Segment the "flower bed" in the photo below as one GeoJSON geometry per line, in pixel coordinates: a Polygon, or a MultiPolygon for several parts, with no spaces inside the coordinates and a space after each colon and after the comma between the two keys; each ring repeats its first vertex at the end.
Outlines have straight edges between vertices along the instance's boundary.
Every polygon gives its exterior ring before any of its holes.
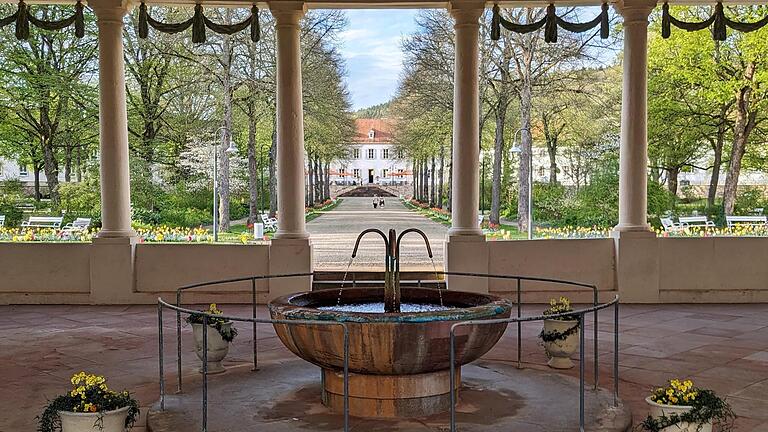
{"type": "Polygon", "coordinates": [[[423,203],[414,199],[408,200],[410,201],[403,200],[403,204],[408,208],[414,210],[436,222],[447,225],[451,225],[451,213],[445,209],[434,207],[430,207],[428,203],[423,203]]]}

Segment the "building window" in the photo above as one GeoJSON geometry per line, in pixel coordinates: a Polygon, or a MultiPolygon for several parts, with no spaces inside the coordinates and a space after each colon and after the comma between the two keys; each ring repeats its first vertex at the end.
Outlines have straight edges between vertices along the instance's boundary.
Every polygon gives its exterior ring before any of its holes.
{"type": "Polygon", "coordinates": [[[360,178],[360,169],[355,168],[354,170],[353,168],[353,176],[356,178],[360,178]]]}
{"type": "Polygon", "coordinates": [[[368,138],[370,139],[374,139],[375,137],[375,132],[372,128],[368,133],[368,138]]]}
{"type": "Polygon", "coordinates": [[[360,149],[358,148],[353,148],[352,150],[352,154],[351,158],[354,159],[359,159],[360,157],[360,149]]]}
{"type": "Polygon", "coordinates": [[[24,164],[20,163],[19,166],[19,175],[22,176],[27,176],[28,174],[28,167],[24,164]]]}
{"type": "Polygon", "coordinates": [[[368,159],[375,159],[375,149],[368,149],[367,153],[368,157],[368,159]]]}
{"type": "Polygon", "coordinates": [[[382,177],[387,178],[389,173],[389,170],[387,169],[383,169],[382,172],[382,177]]]}
{"type": "Polygon", "coordinates": [[[396,153],[396,157],[399,159],[402,159],[404,156],[403,150],[399,149],[398,149],[396,153]]]}
{"type": "Polygon", "coordinates": [[[545,175],[545,168],[543,167],[539,167],[538,172],[538,176],[540,177],[544,177],[545,175]]]}
{"type": "Polygon", "coordinates": [[[384,148],[382,151],[382,159],[389,159],[390,157],[389,150],[388,148],[384,148]]]}
{"type": "Polygon", "coordinates": [[[346,173],[346,169],[342,167],[343,168],[340,168],[339,172],[341,176],[344,176],[346,173]]]}

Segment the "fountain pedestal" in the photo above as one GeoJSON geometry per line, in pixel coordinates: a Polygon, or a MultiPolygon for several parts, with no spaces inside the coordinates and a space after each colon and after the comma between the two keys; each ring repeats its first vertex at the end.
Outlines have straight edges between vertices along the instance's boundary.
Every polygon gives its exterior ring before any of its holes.
{"type": "MultiPolygon", "coordinates": [[[[445,412],[450,409],[450,372],[446,370],[426,373],[406,375],[377,375],[349,373],[349,415],[359,417],[398,418],[421,417],[445,412]]],[[[324,368],[322,372],[323,384],[322,403],[335,412],[343,413],[344,403],[343,372],[324,368]]],[[[461,385],[460,368],[456,368],[456,389],[461,385]]]]}

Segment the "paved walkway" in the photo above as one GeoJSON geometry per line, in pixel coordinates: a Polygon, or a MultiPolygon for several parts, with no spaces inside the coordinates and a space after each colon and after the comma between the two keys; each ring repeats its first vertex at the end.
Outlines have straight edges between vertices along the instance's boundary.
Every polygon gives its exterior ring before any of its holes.
{"type": "MultiPolygon", "coordinates": [[[[435,264],[440,270],[443,264],[444,244],[448,228],[404,207],[398,198],[387,198],[385,207],[374,209],[372,205],[372,198],[345,197],[339,206],[308,223],[307,228],[310,233],[314,250],[315,268],[321,270],[344,270],[348,263],[358,234],[368,228],[378,228],[386,233],[390,227],[400,231],[412,227],[421,229],[427,234],[433,251],[435,264]]],[[[430,271],[434,268],[427,255],[423,241],[418,234],[410,234],[403,239],[401,251],[401,269],[430,271]]],[[[352,270],[371,269],[383,270],[385,249],[381,238],[374,234],[368,234],[361,242],[359,253],[352,266],[352,270]]]]}
{"type": "MultiPolygon", "coordinates": [[[[111,387],[130,389],[140,401],[143,414],[158,398],[157,318],[155,306],[0,306],[0,380],[2,387],[0,394],[0,432],[35,431],[35,416],[41,412],[48,399],[67,391],[71,374],[84,370],[108,376],[111,387]]],[[[768,432],[768,305],[624,305],[621,309],[621,397],[629,403],[636,423],[649,412],[642,400],[650,388],[672,377],[691,377],[697,384],[727,396],[737,415],[736,432],[768,432]]],[[[259,325],[258,349],[260,361],[265,365],[296,358],[281,345],[270,325],[259,325]]],[[[610,389],[612,313],[601,314],[600,335],[601,385],[610,389]]],[[[523,357],[526,367],[544,368],[546,360],[537,339],[540,323],[523,325],[523,357]]],[[[173,314],[168,313],[164,324],[168,393],[175,390],[175,322],[173,314]]],[[[250,326],[238,323],[240,334],[233,344],[226,365],[246,364],[251,359],[250,326]]],[[[497,346],[483,358],[487,361],[512,362],[516,357],[516,330],[511,326],[497,346]]],[[[192,386],[197,375],[190,327],[183,327],[184,370],[192,386]]],[[[250,316],[249,306],[224,306],[226,313],[250,316]]],[[[540,304],[524,307],[524,314],[540,313],[540,304]]],[[[587,351],[585,368],[590,379],[592,355],[587,351]]],[[[260,307],[258,316],[266,316],[266,310],[260,307]]],[[[590,340],[592,331],[585,331],[585,337],[590,340]]],[[[565,373],[576,375],[578,367],[565,373]]],[[[212,402],[212,411],[220,408],[212,402]]],[[[141,426],[133,432],[145,432],[141,426]]]]}

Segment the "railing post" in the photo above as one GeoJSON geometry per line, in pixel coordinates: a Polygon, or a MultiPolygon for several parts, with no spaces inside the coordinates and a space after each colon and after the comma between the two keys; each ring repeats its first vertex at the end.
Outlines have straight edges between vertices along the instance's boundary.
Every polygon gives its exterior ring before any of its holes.
{"type": "Polygon", "coordinates": [[[522,281],[518,276],[517,281],[517,319],[518,317],[517,326],[517,366],[519,370],[521,368],[522,348],[522,336],[521,327],[522,323],[518,320],[521,318],[521,287],[522,281]]]}
{"type": "Polygon", "coordinates": [[[164,348],[163,325],[163,308],[162,304],[158,301],[158,328],[159,350],[159,376],[160,398],[160,410],[164,411],[165,388],[164,371],[164,348]]]}
{"type": "Polygon", "coordinates": [[[177,343],[177,393],[182,393],[182,343],[181,320],[181,312],[177,309],[181,307],[181,303],[182,291],[177,289],[176,298],[176,321],[177,343]]]}
{"type": "Polygon", "coordinates": [[[202,432],[207,432],[207,391],[208,382],[207,381],[208,367],[207,363],[208,357],[207,353],[208,343],[208,315],[204,313],[203,317],[202,340],[202,350],[203,354],[202,363],[203,384],[202,389],[202,432]]]}
{"type": "MultiPolygon", "coordinates": [[[[599,365],[598,354],[599,348],[598,337],[598,311],[596,308],[594,311],[594,354],[594,390],[598,391],[599,375],[599,365]]],[[[597,307],[599,303],[597,286],[593,286],[593,306],[597,307]]]]}
{"type": "Polygon", "coordinates": [[[614,391],[614,407],[618,406],[619,386],[619,303],[618,298],[616,298],[614,308],[614,360],[613,369],[614,391]]]}
{"type": "Polygon", "coordinates": [[[456,432],[456,416],[455,407],[456,403],[455,386],[455,332],[454,333],[455,326],[452,326],[450,330],[450,390],[449,388],[450,396],[450,432],[456,432]]]}
{"type": "Polygon", "coordinates": [[[584,374],[585,344],[584,326],[585,314],[581,313],[579,316],[579,337],[580,341],[579,354],[580,359],[579,364],[579,428],[580,432],[584,432],[585,422],[585,378],[584,374]]]}
{"type": "Polygon", "coordinates": [[[252,277],[251,281],[252,297],[252,336],[253,358],[253,366],[252,371],[258,371],[257,354],[257,325],[256,321],[257,315],[257,308],[256,301],[257,303],[256,292],[256,279],[252,277]]]}
{"type": "Polygon", "coordinates": [[[349,332],[346,324],[342,323],[344,334],[344,382],[344,431],[349,432],[349,332]]]}

